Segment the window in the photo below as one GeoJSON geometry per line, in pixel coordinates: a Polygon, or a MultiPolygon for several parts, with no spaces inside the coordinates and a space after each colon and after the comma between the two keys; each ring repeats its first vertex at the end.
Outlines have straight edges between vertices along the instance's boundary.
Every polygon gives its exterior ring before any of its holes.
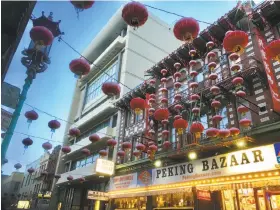
{"type": "Polygon", "coordinates": [[[14,188],[14,192],[17,192],[18,191],[20,186],[20,182],[15,182],[14,188]]]}
{"type": "Polygon", "coordinates": [[[205,133],[208,128],[208,126],[207,115],[205,114],[203,115],[202,115],[200,120],[203,126],[204,126],[204,130],[203,133],[205,133]]]}
{"type": "Polygon", "coordinates": [[[65,165],[65,172],[68,172],[70,168],[70,162],[67,162],[65,165]]]}
{"type": "Polygon", "coordinates": [[[228,126],[228,122],[229,124],[228,120],[227,111],[226,107],[223,107],[221,111],[222,120],[221,120],[220,124],[220,128],[227,128],[228,126]]]}
{"type": "Polygon", "coordinates": [[[86,158],[85,158],[75,161],[73,165],[75,166],[71,167],[71,170],[75,170],[75,169],[84,167],[92,164],[96,161],[99,156],[98,154],[93,154],[95,155],[90,156],[86,158]]]}
{"type": "Polygon", "coordinates": [[[175,128],[171,128],[171,134],[170,139],[171,137],[171,143],[173,148],[176,149],[176,142],[175,144],[176,140],[176,129],[175,128]]]}
{"type": "Polygon", "coordinates": [[[117,66],[118,62],[116,60],[110,67],[104,71],[101,72],[107,72],[105,73],[107,74],[103,73],[91,82],[88,86],[88,87],[85,99],[85,105],[86,105],[94,100],[95,100],[101,96],[103,96],[104,95],[101,89],[102,84],[106,81],[108,82],[111,81],[115,81],[115,79],[118,79],[117,68],[118,68],[117,66]]]}
{"type": "Polygon", "coordinates": [[[77,138],[76,137],[76,142],[78,142],[83,139],[88,137],[92,134],[96,133],[102,129],[109,126],[110,124],[110,120],[108,119],[103,122],[94,127],[93,128],[93,129],[84,133],[77,138]]]}
{"type": "Polygon", "coordinates": [[[114,115],[113,117],[112,124],[112,128],[116,127],[117,123],[117,121],[118,115],[114,115]]]}
{"type": "Polygon", "coordinates": [[[169,88],[168,91],[168,102],[169,104],[173,104],[174,100],[174,88],[172,87],[173,88],[169,88]]]}

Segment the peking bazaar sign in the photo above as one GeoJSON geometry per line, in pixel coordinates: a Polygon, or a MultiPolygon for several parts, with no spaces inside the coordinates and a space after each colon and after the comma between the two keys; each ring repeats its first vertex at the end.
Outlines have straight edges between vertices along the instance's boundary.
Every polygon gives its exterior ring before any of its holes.
{"type": "Polygon", "coordinates": [[[253,30],[256,35],[256,39],[259,47],[263,63],[266,73],[267,76],[270,89],[270,90],[272,97],[273,106],[273,110],[277,112],[280,112],[280,94],[278,89],[277,84],[273,70],[272,63],[271,65],[271,61],[268,57],[265,50],[266,46],[266,42],[265,40],[258,30],[259,29],[254,28],[253,30]]]}
{"type": "MultiPolygon", "coordinates": [[[[277,142],[274,146],[273,144],[265,146],[248,149],[216,156],[204,159],[196,160],[160,168],[155,168],[151,170],[151,181],[144,186],[162,185],[185,182],[224,176],[238,175],[242,174],[258,172],[263,172],[277,169],[278,166],[276,154],[280,153],[276,151],[277,142]]],[[[143,186],[138,179],[141,179],[143,171],[122,176],[117,176],[111,179],[110,191],[135,188],[143,186]]]]}

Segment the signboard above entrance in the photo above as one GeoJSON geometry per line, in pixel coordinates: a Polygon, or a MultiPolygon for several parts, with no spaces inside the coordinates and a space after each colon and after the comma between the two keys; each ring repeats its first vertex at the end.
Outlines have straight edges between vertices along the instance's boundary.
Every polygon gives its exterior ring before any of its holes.
{"type": "Polygon", "coordinates": [[[109,197],[108,198],[108,193],[96,191],[91,191],[89,190],[87,195],[87,199],[94,200],[108,201],[109,197]]]}
{"type": "Polygon", "coordinates": [[[111,161],[104,159],[99,158],[99,160],[98,158],[96,162],[96,166],[95,170],[97,174],[98,173],[106,175],[110,175],[110,176],[114,174],[115,164],[113,161],[111,161]]]}

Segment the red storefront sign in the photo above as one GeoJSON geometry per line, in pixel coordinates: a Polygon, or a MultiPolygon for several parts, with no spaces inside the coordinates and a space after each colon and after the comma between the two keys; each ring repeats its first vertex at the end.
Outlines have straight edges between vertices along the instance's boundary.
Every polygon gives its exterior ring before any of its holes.
{"type": "Polygon", "coordinates": [[[200,200],[204,200],[211,201],[211,195],[210,191],[197,190],[197,199],[200,200]]]}
{"type": "Polygon", "coordinates": [[[279,112],[280,112],[280,95],[275,77],[272,66],[271,61],[267,56],[265,49],[266,45],[266,41],[265,40],[258,30],[259,29],[254,28],[253,30],[256,35],[256,40],[257,40],[261,55],[264,66],[267,76],[271,94],[272,95],[273,109],[274,111],[279,112]]]}

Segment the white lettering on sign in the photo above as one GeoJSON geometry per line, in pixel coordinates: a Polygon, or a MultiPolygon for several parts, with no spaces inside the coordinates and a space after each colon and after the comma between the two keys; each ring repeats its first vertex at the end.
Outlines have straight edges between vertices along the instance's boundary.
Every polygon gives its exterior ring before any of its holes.
{"type": "Polygon", "coordinates": [[[107,201],[109,200],[108,193],[96,191],[93,191],[89,190],[88,193],[87,198],[91,200],[96,200],[107,201]]]}
{"type": "Polygon", "coordinates": [[[126,175],[122,176],[118,176],[113,178],[112,177],[110,182],[111,184],[110,189],[113,190],[119,190],[123,189],[136,188],[137,182],[137,174],[135,173],[133,174],[126,175]]]}
{"type": "Polygon", "coordinates": [[[96,162],[96,167],[95,169],[96,173],[99,173],[107,175],[113,175],[114,173],[115,163],[112,161],[111,161],[104,159],[98,158],[96,162]]]}

